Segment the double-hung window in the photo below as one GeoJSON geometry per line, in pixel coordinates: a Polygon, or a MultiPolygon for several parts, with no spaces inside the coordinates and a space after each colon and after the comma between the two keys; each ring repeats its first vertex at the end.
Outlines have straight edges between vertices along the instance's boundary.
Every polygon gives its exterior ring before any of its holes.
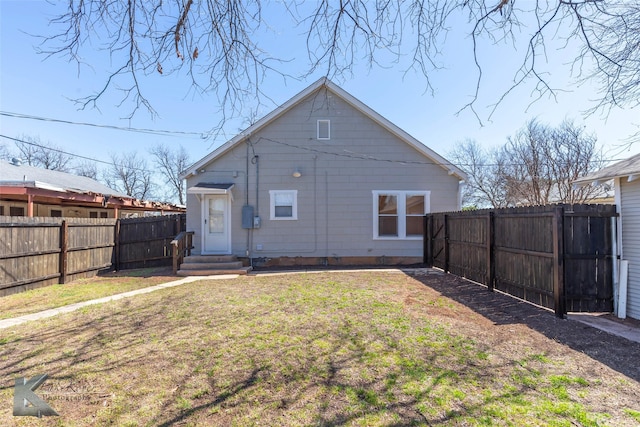
{"type": "Polygon", "coordinates": [[[297,190],[270,190],[270,220],[297,220],[297,190]]]}
{"type": "Polygon", "coordinates": [[[373,236],[377,239],[419,239],[423,237],[424,230],[423,223],[423,216],[429,212],[429,197],[430,193],[427,191],[373,191],[373,236]]]}

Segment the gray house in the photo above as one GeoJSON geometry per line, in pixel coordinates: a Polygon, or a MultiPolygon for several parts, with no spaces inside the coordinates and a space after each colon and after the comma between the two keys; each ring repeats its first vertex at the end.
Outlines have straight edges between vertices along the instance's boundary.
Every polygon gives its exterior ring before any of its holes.
{"type": "Polygon", "coordinates": [[[640,154],[609,166],[575,181],[574,185],[601,185],[613,180],[615,203],[620,216],[617,231],[617,249],[621,259],[620,278],[617,288],[613,290],[617,298],[614,304],[618,316],[622,318],[627,316],[640,320],[640,154]]]}
{"type": "Polygon", "coordinates": [[[187,182],[187,230],[194,232],[193,241],[195,255],[232,255],[254,265],[401,264],[422,262],[423,215],[428,212],[460,209],[460,192],[465,176],[462,171],[330,81],[324,78],[317,81],[238,135],[192,165],[182,176],[187,182]]]}

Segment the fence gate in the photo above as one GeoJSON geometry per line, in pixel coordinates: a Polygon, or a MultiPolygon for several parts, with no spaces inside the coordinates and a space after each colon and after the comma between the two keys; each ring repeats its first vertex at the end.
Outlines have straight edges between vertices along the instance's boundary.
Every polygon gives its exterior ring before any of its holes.
{"type": "Polygon", "coordinates": [[[424,262],[447,271],[448,271],[446,236],[446,229],[447,215],[427,215],[426,217],[425,231],[429,237],[424,239],[424,262]]]}
{"type": "Polygon", "coordinates": [[[613,237],[615,233],[615,220],[611,221],[615,214],[615,208],[611,211],[600,211],[592,205],[587,205],[581,209],[577,209],[570,211],[565,210],[564,226],[565,230],[564,248],[565,278],[565,300],[567,311],[582,312],[613,312],[613,270],[615,259],[613,251],[613,237]]]}

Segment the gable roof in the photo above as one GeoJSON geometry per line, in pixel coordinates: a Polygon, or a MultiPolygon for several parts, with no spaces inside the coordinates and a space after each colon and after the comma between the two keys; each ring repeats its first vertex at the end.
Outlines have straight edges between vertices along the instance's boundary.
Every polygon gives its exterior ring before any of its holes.
{"type": "Polygon", "coordinates": [[[450,175],[454,175],[461,180],[466,180],[467,178],[464,172],[397,126],[335,84],[324,76],[312,84],[233,138],[190,166],[187,170],[182,173],[181,178],[185,179],[196,174],[197,170],[224,154],[232,148],[289,111],[313,93],[324,88],[334,94],[388,131],[392,134],[412,147],[439,166],[448,171],[450,175]]]}
{"type": "Polygon", "coordinates": [[[618,162],[593,173],[589,174],[574,181],[574,184],[581,185],[586,185],[597,181],[602,182],[616,178],[629,177],[629,182],[640,176],[640,153],[627,159],[618,162]]]}
{"type": "Polygon", "coordinates": [[[101,194],[127,198],[131,197],[121,193],[93,179],[68,173],[40,168],[27,165],[17,165],[4,161],[0,160],[0,185],[7,186],[14,186],[38,188],[62,192],[85,193],[101,194]]]}

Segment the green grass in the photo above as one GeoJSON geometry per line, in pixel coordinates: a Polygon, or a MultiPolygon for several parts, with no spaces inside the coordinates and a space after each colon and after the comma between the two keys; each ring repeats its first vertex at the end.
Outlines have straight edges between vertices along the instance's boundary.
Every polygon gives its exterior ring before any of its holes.
{"type": "Polygon", "coordinates": [[[624,412],[628,415],[634,419],[640,424],[640,411],[636,410],[629,409],[625,409],[624,412]]]}
{"type": "Polygon", "coordinates": [[[0,298],[0,320],[24,315],[62,306],[104,297],[178,279],[172,275],[166,268],[126,270],[118,273],[112,273],[102,276],[78,280],[65,284],[58,284],[6,296],[0,298]]]}
{"type": "MultiPolygon", "coordinates": [[[[551,355],[520,346],[507,352],[484,342],[481,336],[463,331],[427,303],[418,314],[403,303],[404,292],[427,294],[434,292],[404,274],[378,273],[303,274],[198,282],[130,299],[97,306],[88,311],[0,331],[0,338],[11,345],[0,345],[0,397],[0,401],[12,402],[12,378],[47,372],[50,376],[43,388],[73,382],[78,393],[100,392],[102,399],[98,404],[58,401],[53,406],[62,415],[54,422],[71,426],[108,425],[530,425],[572,426],[633,425],[639,414],[629,409],[609,413],[591,405],[590,394],[623,393],[603,382],[587,380],[551,355]]],[[[39,420],[15,419],[6,411],[0,413],[0,425],[42,425],[39,420]]],[[[442,309],[463,319],[467,314],[453,302],[442,309]]]]}

